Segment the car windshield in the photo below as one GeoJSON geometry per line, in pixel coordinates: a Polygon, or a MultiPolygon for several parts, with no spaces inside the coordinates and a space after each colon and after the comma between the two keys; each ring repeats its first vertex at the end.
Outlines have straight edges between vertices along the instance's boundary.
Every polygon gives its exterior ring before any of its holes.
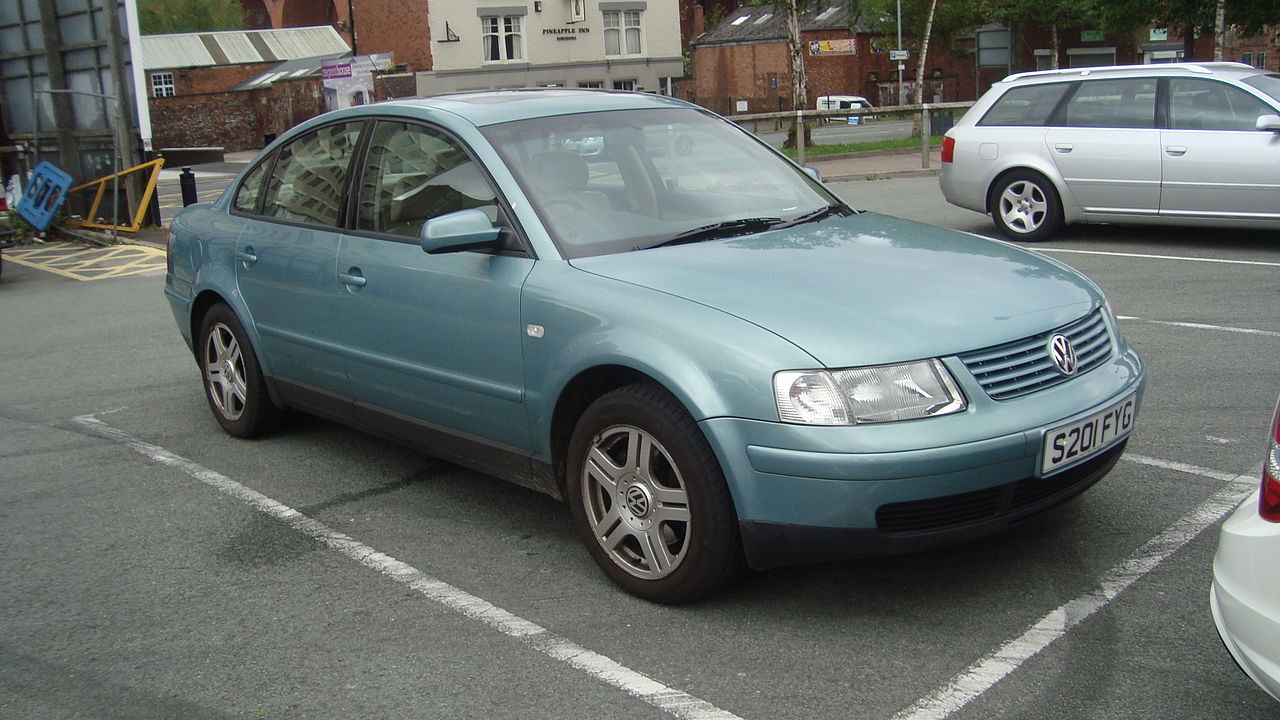
{"type": "Polygon", "coordinates": [[[799,222],[819,222],[831,216],[851,212],[837,197],[741,129],[695,109],[655,109],[588,113],[518,121],[482,128],[524,190],[565,258],[579,258],[750,233],[799,222]]]}
{"type": "Polygon", "coordinates": [[[1242,81],[1247,84],[1265,93],[1280,103],[1280,74],[1274,73],[1261,74],[1242,79],[1242,81]]]}

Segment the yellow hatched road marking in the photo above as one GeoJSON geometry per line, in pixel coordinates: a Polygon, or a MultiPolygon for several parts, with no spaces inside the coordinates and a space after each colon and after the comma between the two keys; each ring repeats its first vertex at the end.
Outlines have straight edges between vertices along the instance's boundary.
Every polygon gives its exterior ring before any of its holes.
{"type": "Polygon", "coordinates": [[[166,265],[164,250],[140,245],[129,245],[100,248],[89,248],[75,243],[55,243],[46,246],[13,248],[4,252],[2,260],[82,281],[87,281],[122,277],[163,270],[166,265]]]}

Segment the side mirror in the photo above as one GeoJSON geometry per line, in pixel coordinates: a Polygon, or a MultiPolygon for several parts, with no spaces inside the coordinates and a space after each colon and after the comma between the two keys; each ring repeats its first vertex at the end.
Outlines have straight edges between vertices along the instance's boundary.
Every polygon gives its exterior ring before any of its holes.
{"type": "Polygon", "coordinates": [[[1280,132],[1280,116],[1273,114],[1266,114],[1257,118],[1255,126],[1256,130],[1263,131],[1280,132]]]}
{"type": "Polygon", "coordinates": [[[492,248],[498,239],[502,229],[495,226],[486,213],[477,209],[468,209],[450,213],[430,219],[424,224],[420,233],[420,243],[424,251],[429,254],[447,253],[492,248]]]}
{"type": "Polygon", "coordinates": [[[820,171],[816,168],[807,166],[802,168],[803,171],[814,180],[818,182],[822,182],[820,171]]]}

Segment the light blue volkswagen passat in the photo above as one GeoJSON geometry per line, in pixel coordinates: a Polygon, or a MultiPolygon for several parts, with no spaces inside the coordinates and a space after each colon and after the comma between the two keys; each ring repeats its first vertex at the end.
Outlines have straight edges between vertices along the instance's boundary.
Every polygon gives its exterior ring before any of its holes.
{"type": "Polygon", "coordinates": [[[216,202],[188,207],[172,223],[166,292],[179,327],[196,356],[213,414],[230,434],[244,438],[269,431],[287,407],[331,418],[567,500],[590,553],[612,580],[636,595],[664,602],[689,601],[717,589],[740,569],[916,550],[997,530],[1081,492],[1114,466],[1134,425],[1145,374],[1096,285],[1066,265],[998,242],[850,208],[814,178],[745,132],[701,108],[659,95],[554,90],[465,94],[352,108],[309,120],[267,147],[216,202]]]}

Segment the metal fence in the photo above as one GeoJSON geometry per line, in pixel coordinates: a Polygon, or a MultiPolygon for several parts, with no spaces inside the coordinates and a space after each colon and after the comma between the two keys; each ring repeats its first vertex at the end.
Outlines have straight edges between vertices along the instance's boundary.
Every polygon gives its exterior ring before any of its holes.
{"type": "MultiPolygon", "coordinates": [[[[965,110],[975,104],[971,101],[958,102],[929,103],[867,108],[854,108],[831,110],[804,109],[793,111],[732,115],[726,116],[728,120],[735,122],[755,134],[761,132],[761,123],[772,123],[770,130],[779,130],[793,126],[806,133],[806,123],[815,120],[838,119],[867,116],[872,117],[892,116],[908,118],[917,115],[921,118],[921,151],[923,168],[929,168],[929,156],[930,138],[934,131],[946,131],[954,123],[955,112],[965,110]]],[[[797,141],[797,161],[801,164],[805,163],[806,143],[797,141]]]]}

